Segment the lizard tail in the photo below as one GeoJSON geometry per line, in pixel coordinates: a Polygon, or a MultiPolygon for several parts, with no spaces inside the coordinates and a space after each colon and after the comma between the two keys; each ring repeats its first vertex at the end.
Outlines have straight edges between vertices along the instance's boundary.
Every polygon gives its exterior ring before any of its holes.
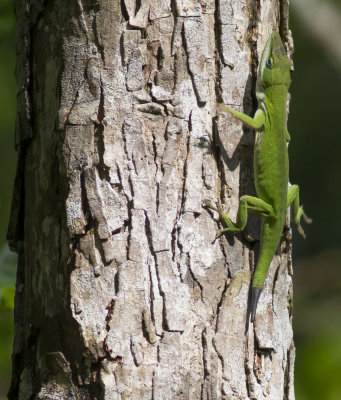
{"type": "Polygon", "coordinates": [[[253,278],[252,287],[251,315],[251,322],[254,322],[256,313],[257,306],[264,284],[269,268],[271,262],[278,246],[283,228],[284,223],[283,221],[283,225],[277,221],[276,223],[271,225],[266,223],[262,226],[261,235],[261,245],[259,258],[257,264],[253,278]]]}
{"type": "Polygon", "coordinates": [[[253,287],[252,290],[252,294],[251,311],[251,322],[254,323],[256,312],[258,302],[261,292],[261,290],[255,287],[253,287]]]}

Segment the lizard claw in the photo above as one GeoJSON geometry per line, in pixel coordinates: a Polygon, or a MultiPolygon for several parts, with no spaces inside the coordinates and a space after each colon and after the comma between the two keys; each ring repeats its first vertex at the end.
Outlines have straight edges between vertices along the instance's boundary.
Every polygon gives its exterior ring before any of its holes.
{"type": "Polygon", "coordinates": [[[215,236],[215,240],[219,239],[222,235],[223,234],[223,230],[219,230],[216,234],[215,236]]]}
{"type": "Polygon", "coordinates": [[[223,103],[218,103],[217,106],[217,111],[221,113],[222,112],[227,112],[233,115],[233,110],[234,112],[233,108],[223,103]]]}
{"type": "Polygon", "coordinates": [[[212,210],[217,211],[217,212],[220,216],[222,209],[220,202],[219,201],[218,207],[216,207],[208,200],[204,200],[203,202],[204,206],[211,209],[212,210]]]}
{"type": "Polygon", "coordinates": [[[217,239],[221,236],[225,234],[225,233],[230,231],[230,230],[229,228],[225,228],[220,230],[216,233],[216,239],[217,239]]]}
{"type": "Polygon", "coordinates": [[[312,219],[307,216],[304,212],[303,210],[303,206],[301,205],[299,208],[299,210],[296,217],[296,222],[298,231],[303,238],[306,239],[306,236],[304,231],[300,223],[301,218],[302,218],[304,222],[310,224],[312,223],[312,219]]]}
{"type": "Polygon", "coordinates": [[[302,217],[304,222],[308,224],[311,224],[313,221],[313,219],[308,217],[304,212],[302,215],[302,217]]]}
{"type": "Polygon", "coordinates": [[[216,211],[219,212],[217,208],[214,206],[213,205],[209,200],[205,199],[203,202],[203,204],[204,206],[216,211]]]}
{"type": "Polygon", "coordinates": [[[304,231],[301,225],[299,224],[298,223],[297,228],[299,233],[305,240],[306,238],[306,236],[304,231]]]}
{"type": "Polygon", "coordinates": [[[217,207],[213,206],[208,199],[203,201],[204,206],[205,206],[215,211],[219,214],[219,219],[226,227],[226,228],[219,230],[216,235],[215,240],[219,238],[219,237],[227,232],[238,233],[242,230],[240,229],[235,227],[233,223],[230,220],[227,214],[224,213],[220,200],[218,200],[218,204],[217,207]]]}

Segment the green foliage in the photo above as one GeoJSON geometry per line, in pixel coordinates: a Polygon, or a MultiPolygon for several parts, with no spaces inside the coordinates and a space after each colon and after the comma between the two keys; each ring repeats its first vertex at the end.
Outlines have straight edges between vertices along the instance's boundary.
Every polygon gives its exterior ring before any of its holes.
{"type": "Polygon", "coordinates": [[[11,374],[11,357],[13,337],[13,310],[8,309],[4,309],[0,311],[0,399],[4,398],[4,396],[8,390],[11,374]]]}
{"type": "Polygon", "coordinates": [[[16,92],[16,88],[14,76],[15,60],[14,39],[14,14],[12,0],[0,0],[0,7],[0,109],[0,158],[1,162],[0,175],[0,282],[0,384],[0,399],[4,399],[9,385],[11,369],[11,356],[13,337],[13,306],[16,266],[16,256],[5,247],[5,234],[8,220],[15,168],[14,133],[16,92]]]}
{"type": "Polygon", "coordinates": [[[15,170],[16,154],[15,156],[14,141],[15,111],[16,107],[16,87],[14,75],[15,63],[14,34],[14,16],[12,0],[0,0],[0,158],[1,162],[0,175],[0,248],[6,243],[5,238],[9,215],[15,170]]]}
{"type": "Polygon", "coordinates": [[[306,337],[304,342],[300,343],[297,347],[297,357],[295,369],[296,400],[339,400],[341,397],[341,383],[340,379],[341,363],[341,343],[340,338],[341,332],[330,334],[326,334],[310,337],[306,337]]]}
{"type": "Polygon", "coordinates": [[[2,294],[0,302],[0,309],[11,308],[9,309],[14,309],[14,302],[15,288],[13,287],[4,287],[2,290],[2,294]]]}
{"type": "Polygon", "coordinates": [[[295,13],[291,14],[291,26],[295,42],[294,67],[293,79],[290,91],[292,98],[290,105],[289,130],[292,139],[289,146],[290,160],[290,179],[302,188],[300,194],[306,213],[314,219],[314,223],[306,231],[308,240],[304,243],[300,241],[295,242],[294,249],[297,255],[310,254],[333,248],[340,248],[340,235],[341,213],[334,211],[339,209],[341,198],[340,172],[341,168],[340,147],[341,149],[340,119],[341,69],[336,70],[330,61],[336,58],[331,54],[326,54],[326,50],[303,29],[301,21],[295,19],[295,13]]]}
{"type": "Polygon", "coordinates": [[[0,254],[0,290],[6,287],[14,287],[15,283],[15,279],[17,259],[17,255],[11,252],[7,246],[4,246],[0,254]]]}
{"type": "Polygon", "coordinates": [[[5,236],[9,213],[15,168],[14,131],[16,92],[16,88],[14,76],[15,59],[14,40],[14,18],[13,5],[11,0],[0,0],[0,7],[0,111],[0,158],[1,162],[0,175],[0,247],[2,250],[0,253],[0,400],[4,399],[9,386],[11,371],[11,356],[13,337],[13,314],[14,292],[16,265],[16,256],[5,247],[5,236]]]}
{"type": "MultiPolygon", "coordinates": [[[[300,335],[295,338],[296,349],[295,382],[296,400],[341,400],[341,383],[340,379],[341,365],[341,315],[339,311],[341,303],[340,290],[340,251],[334,261],[323,252],[332,249],[340,249],[340,234],[341,214],[339,210],[341,199],[340,171],[341,167],[340,149],[341,143],[339,116],[341,85],[341,68],[336,69],[334,64],[329,61],[337,58],[332,54],[328,54],[318,41],[310,36],[308,30],[303,28],[302,21],[296,19],[295,13],[291,13],[291,24],[295,45],[293,83],[290,91],[292,96],[290,107],[289,130],[293,138],[289,146],[291,167],[290,176],[292,180],[299,183],[302,188],[302,197],[306,210],[314,220],[312,225],[307,229],[307,242],[294,241],[294,258],[310,254],[300,286],[295,283],[294,318],[294,333],[300,335]],[[312,254],[316,254],[318,260],[314,263],[312,254]]],[[[300,273],[296,267],[298,263],[294,261],[294,276],[300,273]]],[[[340,0],[333,0],[333,4],[341,6],[340,0]]]]}
{"type": "Polygon", "coordinates": [[[16,268],[17,258],[15,254],[10,252],[7,246],[2,249],[0,253],[0,400],[4,399],[4,396],[8,389],[10,379],[11,365],[11,356],[13,337],[13,325],[14,291],[16,268]]]}
{"type": "Polygon", "coordinates": [[[14,22],[14,16],[13,11],[12,2],[7,0],[2,0],[0,3],[0,43],[4,42],[4,41],[8,40],[8,37],[11,36],[13,28],[14,22]]]}

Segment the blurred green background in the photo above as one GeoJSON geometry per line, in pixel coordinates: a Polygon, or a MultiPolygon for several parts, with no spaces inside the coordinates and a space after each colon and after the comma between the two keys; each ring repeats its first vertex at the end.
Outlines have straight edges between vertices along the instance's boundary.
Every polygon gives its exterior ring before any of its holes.
{"type": "MultiPolygon", "coordinates": [[[[341,237],[340,233],[341,219],[341,122],[341,55],[336,44],[341,41],[341,35],[331,27],[341,28],[341,5],[339,0],[310,2],[329,8],[333,16],[329,24],[324,23],[327,33],[327,39],[318,31],[316,23],[322,16],[322,12],[314,12],[314,19],[304,12],[308,9],[297,6],[305,0],[292,0],[293,5],[298,4],[291,11],[291,26],[295,45],[293,82],[291,88],[292,97],[289,121],[289,131],[291,135],[290,156],[291,181],[300,185],[302,198],[306,212],[315,219],[311,226],[305,227],[308,239],[304,241],[294,232],[294,331],[297,354],[295,368],[296,400],[341,400],[341,237]]],[[[11,0],[1,0],[0,7],[0,216],[0,400],[5,399],[9,384],[11,364],[10,359],[13,331],[13,312],[11,305],[15,276],[16,256],[9,251],[5,240],[15,171],[16,155],[14,149],[14,131],[16,88],[14,77],[15,60],[14,43],[14,16],[11,0]]]]}
{"type": "Polygon", "coordinates": [[[14,127],[16,104],[16,88],[14,76],[15,61],[14,40],[14,15],[11,0],[0,0],[0,183],[0,295],[0,400],[5,399],[9,386],[11,374],[11,354],[13,338],[13,309],[6,299],[11,298],[10,288],[14,288],[16,268],[16,255],[10,252],[7,246],[5,239],[8,221],[16,163],[16,153],[14,149],[14,127]]]}
{"type": "Polygon", "coordinates": [[[313,218],[313,224],[305,228],[307,235],[306,241],[299,237],[294,229],[293,257],[294,269],[294,333],[296,349],[295,378],[295,386],[296,400],[341,400],[341,236],[340,232],[341,220],[341,123],[341,0],[326,1],[307,0],[291,0],[292,6],[290,21],[295,46],[293,83],[290,90],[292,98],[288,126],[292,139],[289,147],[290,157],[290,181],[299,184],[301,200],[304,204],[307,214],[313,218]]]}

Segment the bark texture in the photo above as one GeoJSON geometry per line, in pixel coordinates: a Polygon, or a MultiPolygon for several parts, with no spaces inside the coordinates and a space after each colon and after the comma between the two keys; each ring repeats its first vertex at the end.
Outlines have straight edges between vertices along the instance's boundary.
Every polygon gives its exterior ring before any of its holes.
{"type": "Polygon", "coordinates": [[[156,0],[75,0],[67,2],[15,0],[18,23],[18,96],[17,145],[19,152],[18,171],[8,238],[11,245],[19,254],[15,318],[16,329],[13,357],[13,378],[9,399],[134,399],[139,400],[194,399],[293,399],[293,366],[291,236],[289,226],[285,231],[260,300],[255,325],[247,325],[247,309],[251,276],[257,258],[259,219],[251,217],[244,235],[214,238],[219,225],[202,205],[203,199],[220,200],[234,219],[241,194],[254,194],[252,171],[253,134],[224,114],[216,118],[216,102],[223,101],[252,113],[256,105],[254,93],[257,63],[268,35],[278,28],[291,52],[287,0],[156,0]]]}

